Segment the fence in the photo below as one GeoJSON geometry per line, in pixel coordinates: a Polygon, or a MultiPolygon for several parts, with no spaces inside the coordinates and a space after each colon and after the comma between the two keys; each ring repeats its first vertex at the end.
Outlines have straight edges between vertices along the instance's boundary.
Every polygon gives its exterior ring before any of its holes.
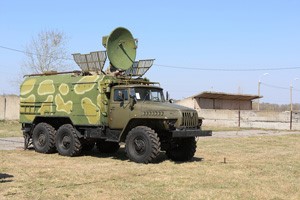
{"type": "Polygon", "coordinates": [[[300,112],[293,112],[287,111],[283,112],[269,111],[259,111],[247,110],[243,111],[235,110],[220,110],[202,109],[198,111],[199,116],[204,117],[205,119],[203,124],[209,126],[230,127],[253,128],[273,129],[284,130],[300,130],[300,112]]]}
{"type": "Polygon", "coordinates": [[[0,120],[18,120],[19,118],[19,107],[20,101],[19,96],[13,95],[3,95],[1,96],[0,97],[0,120]]]}

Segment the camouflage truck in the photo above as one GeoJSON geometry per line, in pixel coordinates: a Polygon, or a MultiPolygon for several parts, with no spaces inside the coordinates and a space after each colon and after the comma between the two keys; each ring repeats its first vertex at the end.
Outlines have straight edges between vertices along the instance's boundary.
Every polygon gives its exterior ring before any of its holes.
{"type": "Polygon", "coordinates": [[[144,60],[137,62],[133,61],[126,66],[126,59],[135,60],[135,55],[130,54],[130,50],[136,49],[135,42],[130,35],[124,40],[123,36],[131,32],[124,28],[117,28],[109,37],[104,39],[110,61],[110,69],[106,72],[102,71],[106,58],[106,52],[93,52],[89,54],[74,54],[74,59],[83,71],[61,72],[50,72],[42,74],[27,75],[20,88],[20,119],[25,140],[25,149],[32,143],[35,151],[42,153],[50,153],[58,151],[61,156],[75,156],[80,154],[82,150],[92,150],[95,145],[101,153],[113,153],[119,150],[120,143],[125,143],[125,151],[130,160],[139,163],[152,163],[161,151],[165,151],[167,156],[174,161],[188,161],[194,156],[196,149],[196,136],[210,136],[212,131],[201,131],[201,125],[202,121],[195,110],[171,103],[164,98],[163,90],[158,83],[152,82],[140,77],[153,65],[153,60],[144,60]],[[109,39],[117,40],[117,46],[110,46],[109,39]],[[124,59],[118,64],[114,61],[120,58],[124,59]],[[118,50],[122,51],[116,58],[112,56],[118,54],[118,50]],[[110,56],[109,52],[112,48],[114,54],[110,56]]]}

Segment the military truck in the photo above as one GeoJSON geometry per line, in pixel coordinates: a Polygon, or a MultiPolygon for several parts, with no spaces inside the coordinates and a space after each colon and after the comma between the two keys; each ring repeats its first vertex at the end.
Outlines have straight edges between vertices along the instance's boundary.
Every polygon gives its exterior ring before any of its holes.
{"type": "Polygon", "coordinates": [[[163,91],[159,84],[142,77],[153,64],[154,59],[135,61],[137,41],[127,29],[119,27],[108,36],[103,37],[102,41],[107,51],[98,51],[87,54],[73,54],[74,59],[81,69],[80,71],[62,72],[48,72],[41,74],[35,74],[27,75],[20,88],[20,119],[25,140],[24,145],[26,150],[31,143],[37,153],[52,153],[57,151],[62,156],[77,156],[84,150],[91,150],[95,146],[102,153],[113,153],[119,150],[121,143],[125,143],[125,151],[130,160],[139,163],[145,163],[154,162],[161,151],[165,151],[167,156],[174,161],[188,161],[194,156],[196,149],[196,136],[211,136],[211,131],[201,131],[202,118],[199,118],[195,110],[174,104],[165,99],[163,91]],[[107,70],[102,71],[108,56],[110,63],[107,70]]]}

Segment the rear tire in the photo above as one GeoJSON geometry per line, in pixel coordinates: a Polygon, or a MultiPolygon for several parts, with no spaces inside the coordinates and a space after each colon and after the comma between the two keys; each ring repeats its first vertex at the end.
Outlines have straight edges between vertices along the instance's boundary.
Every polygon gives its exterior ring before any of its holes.
{"type": "Polygon", "coordinates": [[[56,139],[56,147],[60,155],[66,156],[70,156],[70,157],[79,155],[81,153],[82,147],[79,139],[76,133],[76,129],[70,124],[67,124],[63,125],[58,129],[56,139]]]}
{"type": "Polygon", "coordinates": [[[105,153],[109,154],[114,153],[118,151],[120,147],[119,143],[115,142],[106,141],[101,139],[96,142],[96,146],[99,152],[101,153],[105,153]]]}
{"type": "Polygon", "coordinates": [[[43,122],[36,125],[33,131],[32,137],[32,141],[35,151],[41,153],[51,153],[55,152],[55,138],[56,132],[54,128],[50,125],[46,123],[43,122]]]}
{"type": "Polygon", "coordinates": [[[192,159],[196,151],[197,146],[196,143],[195,137],[191,137],[187,138],[176,138],[172,139],[170,147],[167,149],[166,154],[171,160],[176,161],[187,161],[192,159]]]}
{"type": "Polygon", "coordinates": [[[153,162],[158,155],[160,151],[160,142],[156,132],[152,129],[148,127],[144,126],[140,126],[133,128],[128,134],[125,141],[126,145],[125,148],[128,158],[132,161],[139,163],[144,163],[146,164],[150,162],[153,162]]]}

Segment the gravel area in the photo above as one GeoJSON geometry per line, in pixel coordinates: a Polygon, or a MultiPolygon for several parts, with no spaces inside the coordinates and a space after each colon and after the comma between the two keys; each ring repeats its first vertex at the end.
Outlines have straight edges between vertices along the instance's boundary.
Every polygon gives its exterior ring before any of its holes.
{"type": "MultiPolygon", "coordinates": [[[[213,132],[213,134],[212,138],[226,138],[243,137],[262,136],[274,136],[292,134],[300,134],[300,131],[292,131],[272,130],[242,130],[238,131],[227,131],[213,132]]],[[[23,137],[11,137],[7,138],[0,138],[0,150],[8,150],[23,149],[24,145],[24,141],[23,137]]],[[[208,139],[211,137],[205,137],[208,139]]]]}

